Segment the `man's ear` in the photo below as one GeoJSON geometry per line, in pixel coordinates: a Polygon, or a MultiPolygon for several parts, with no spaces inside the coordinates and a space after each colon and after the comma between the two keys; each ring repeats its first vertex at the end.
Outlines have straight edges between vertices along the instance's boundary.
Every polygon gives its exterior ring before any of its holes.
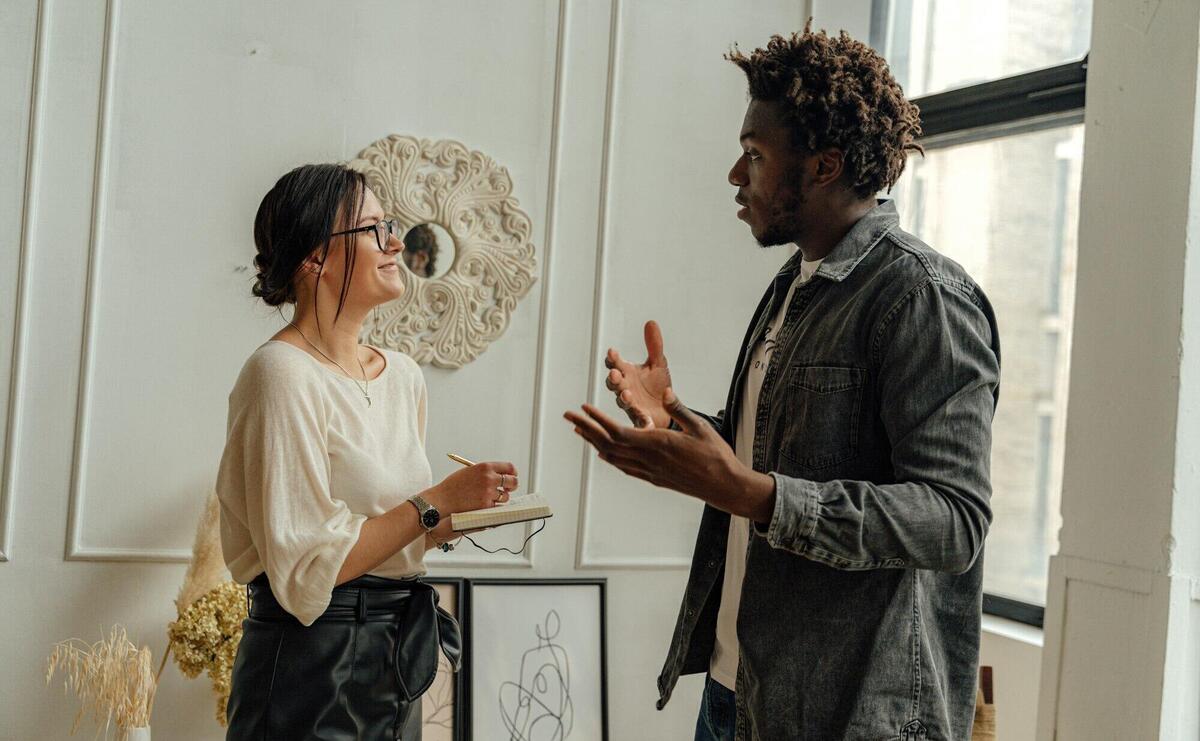
{"type": "Polygon", "coordinates": [[[844,153],[841,149],[831,147],[820,151],[813,155],[814,164],[813,171],[813,184],[819,186],[827,186],[839,180],[845,171],[844,153]]]}

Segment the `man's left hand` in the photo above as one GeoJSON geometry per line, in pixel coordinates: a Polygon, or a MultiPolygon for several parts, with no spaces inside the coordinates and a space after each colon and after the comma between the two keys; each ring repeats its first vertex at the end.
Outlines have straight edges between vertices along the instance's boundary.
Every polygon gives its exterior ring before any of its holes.
{"type": "Polygon", "coordinates": [[[563,416],[575,426],[575,431],[597,450],[600,458],[630,476],[698,498],[721,510],[763,523],[770,521],[774,506],[774,481],[770,476],[754,471],[740,462],[730,447],[710,425],[688,409],[668,387],[663,398],[663,406],[680,427],[679,431],[656,428],[652,422],[642,428],[621,425],[593,406],[586,404],[582,407],[584,415],[570,410],[563,416]]]}

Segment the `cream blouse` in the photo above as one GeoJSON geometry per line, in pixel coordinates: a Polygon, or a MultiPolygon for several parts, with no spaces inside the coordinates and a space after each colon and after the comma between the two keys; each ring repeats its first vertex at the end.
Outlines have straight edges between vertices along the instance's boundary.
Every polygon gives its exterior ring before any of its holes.
{"type": "MultiPolygon", "coordinates": [[[[387,366],[369,385],[370,407],[354,380],[327,367],[296,345],[272,340],[259,347],[246,362],[229,397],[227,439],[218,474],[217,491],[221,506],[221,536],[224,559],[236,581],[246,583],[265,571],[278,602],[306,626],[326,610],[339,570],[357,540],[363,521],[394,508],[430,486],[433,478],[424,447],[427,397],[423,377],[415,361],[400,353],[382,350],[387,366]]],[[[369,573],[382,577],[403,578],[424,573],[425,537],[419,537],[369,573]]]]}

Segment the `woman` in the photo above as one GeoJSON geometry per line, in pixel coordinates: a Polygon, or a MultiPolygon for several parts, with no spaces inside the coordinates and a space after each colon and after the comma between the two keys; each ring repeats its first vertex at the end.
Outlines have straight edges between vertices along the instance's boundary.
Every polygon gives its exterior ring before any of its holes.
{"type": "Polygon", "coordinates": [[[340,165],[307,165],[284,175],[264,198],[255,219],[257,281],[252,292],[270,306],[295,305],[292,321],[249,357],[230,396],[227,441],[218,476],[224,558],[236,581],[249,584],[250,612],[233,670],[227,739],[420,739],[420,696],[433,680],[439,647],[457,667],[461,642],[455,620],[436,606],[436,593],[422,581],[424,551],[451,540],[450,513],[488,507],[506,500],[519,483],[512,463],[484,463],[460,470],[434,486],[425,452],[426,392],[419,366],[403,354],[358,344],[363,321],[374,307],[402,296],[404,284],[397,261],[404,245],[361,175],[340,165]]]}

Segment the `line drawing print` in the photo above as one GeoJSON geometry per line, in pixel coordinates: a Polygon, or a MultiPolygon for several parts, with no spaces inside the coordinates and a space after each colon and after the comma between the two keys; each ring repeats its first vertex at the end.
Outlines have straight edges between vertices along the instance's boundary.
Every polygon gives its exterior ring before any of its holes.
{"type": "Polygon", "coordinates": [[[423,714],[424,718],[423,725],[425,729],[437,727],[449,731],[453,730],[454,692],[454,679],[448,663],[444,656],[439,652],[435,681],[426,696],[430,701],[424,704],[423,714]]]}
{"type": "Polygon", "coordinates": [[[518,682],[508,681],[501,684],[498,697],[501,718],[511,741],[564,741],[573,730],[574,710],[570,692],[570,671],[567,651],[556,641],[561,629],[561,620],[556,610],[552,609],[547,613],[544,623],[533,627],[538,644],[522,654],[518,682]]]}

